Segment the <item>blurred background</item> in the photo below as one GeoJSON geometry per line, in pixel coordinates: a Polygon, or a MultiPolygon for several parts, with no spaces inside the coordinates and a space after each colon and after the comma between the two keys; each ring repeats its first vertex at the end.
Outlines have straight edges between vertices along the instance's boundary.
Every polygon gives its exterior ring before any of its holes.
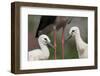
{"type": "MultiPolygon", "coordinates": [[[[66,56],[63,58],[68,59],[74,59],[78,58],[78,55],[75,42],[74,39],[75,38],[72,38],[68,41],[66,41],[69,31],[71,27],[75,26],[79,27],[81,36],[83,40],[87,43],[88,43],[88,18],[86,17],[72,17],[72,19],[71,23],[66,25],[64,35],[65,41],[64,39],[65,44],[64,48],[65,48],[64,52],[65,51],[64,55],[66,56]]],[[[28,51],[34,50],[35,49],[40,48],[38,42],[37,38],[35,38],[36,33],[40,20],[41,16],[39,15],[28,15],[28,51]]],[[[61,43],[62,29],[61,29],[57,31],[57,59],[62,59],[62,49],[61,45],[62,47],[61,43]]],[[[50,55],[49,59],[54,59],[54,49],[50,48],[49,47],[50,55]]],[[[53,32],[49,33],[48,35],[50,39],[52,44],[54,43],[54,37],[53,32]]]]}

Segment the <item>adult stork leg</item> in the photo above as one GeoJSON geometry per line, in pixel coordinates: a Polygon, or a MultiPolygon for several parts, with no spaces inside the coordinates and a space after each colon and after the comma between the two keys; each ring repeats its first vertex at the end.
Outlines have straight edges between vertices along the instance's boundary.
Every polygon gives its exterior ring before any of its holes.
{"type": "Polygon", "coordinates": [[[62,29],[62,59],[64,59],[64,26],[62,29]]]}
{"type": "Polygon", "coordinates": [[[53,27],[54,31],[54,59],[56,59],[56,26],[53,27]]]}

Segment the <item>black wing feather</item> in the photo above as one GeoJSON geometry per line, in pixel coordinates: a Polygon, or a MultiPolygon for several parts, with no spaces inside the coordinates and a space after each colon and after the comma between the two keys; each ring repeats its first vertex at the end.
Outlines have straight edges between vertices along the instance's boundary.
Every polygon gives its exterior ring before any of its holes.
{"type": "Polygon", "coordinates": [[[54,23],[56,19],[56,16],[42,16],[40,20],[40,22],[36,33],[36,37],[38,37],[39,30],[40,31],[41,31],[49,25],[54,23]]]}

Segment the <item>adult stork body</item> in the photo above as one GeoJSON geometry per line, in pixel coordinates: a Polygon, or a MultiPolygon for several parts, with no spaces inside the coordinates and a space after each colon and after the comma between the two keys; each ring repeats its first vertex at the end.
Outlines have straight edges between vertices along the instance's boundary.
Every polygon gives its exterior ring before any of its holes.
{"type": "Polygon", "coordinates": [[[32,60],[30,61],[35,60],[41,60],[48,59],[50,54],[49,51],[48,47],[46,46],[48,45],[52,47],[53,49],[53,45],[52,45],[50,40],[47,35],[42,34],[42,35],[39,36],[38,40],[39,46],[40,44],[40,49],[35,49],[31,51],[29,51],[29,60],[32,60]]]}
{"type": "Polygon", "coordinates": [[[76,27],[72,27],[69,32],[69,35],[67,39],[68,40],[72,37],[74,37],[75,38],[76,46],[78,52],[79,58],[87,58],[88,56],[88,44],[83,41],[80,35],[80,31],[78,27],[74,26],[76,27]]]}
{"type": "Polygon", "coordinates": [[[42,34],[47,34],[53,31],[54,31],[54,44],[55,54],[54,58],[56,59],[56,30],[58,30],[62,28],[62,57],[64,60],[64,30],[65,26],[71,22],[72,18],[63,16],[41,16],[40,23],[36,33],[36,37],[40,37],[38,36],[42,34]]]}

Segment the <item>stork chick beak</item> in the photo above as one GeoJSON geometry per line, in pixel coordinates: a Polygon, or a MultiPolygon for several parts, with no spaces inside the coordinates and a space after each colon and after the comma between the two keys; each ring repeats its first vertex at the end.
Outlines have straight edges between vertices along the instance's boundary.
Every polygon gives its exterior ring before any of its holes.
{"type": "Polygon", "coordinates": [[[55,47],[49,42],[47,42],[47,46],[53,48],[55,47]]]}
{"type": "Polygon", "coordinates": [[[67,40],[65,41],[67,41],[72,38],[72,35],[68,35],[67,40]]]}

